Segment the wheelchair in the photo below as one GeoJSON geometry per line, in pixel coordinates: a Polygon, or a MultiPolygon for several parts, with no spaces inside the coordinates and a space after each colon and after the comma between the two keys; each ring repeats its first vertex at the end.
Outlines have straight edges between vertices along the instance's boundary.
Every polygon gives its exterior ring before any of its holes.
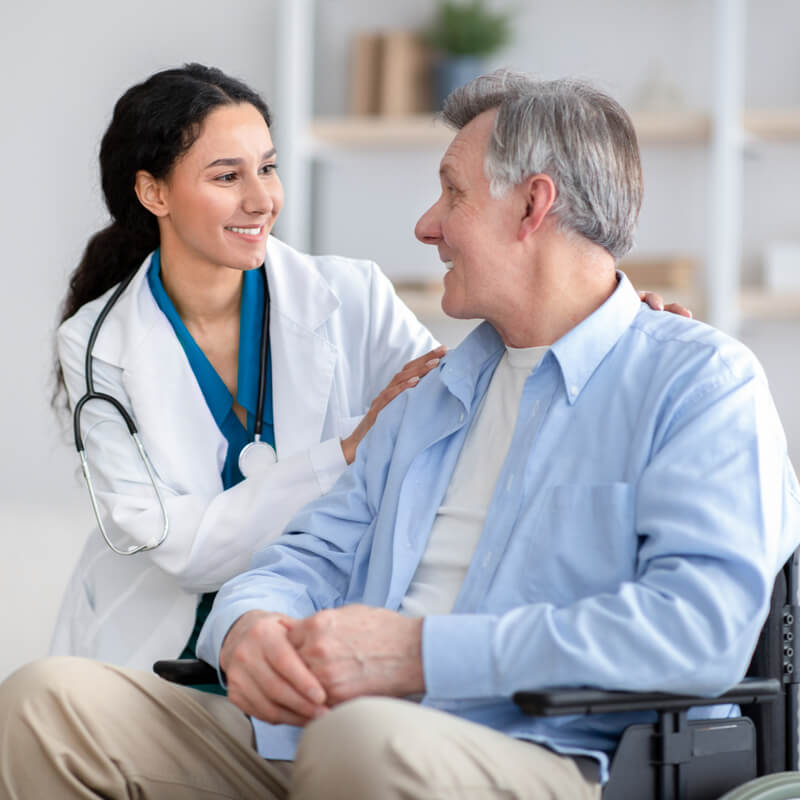
{"type": "MultiPolygon", "coordinates": [[[[708,698],[657,693],[631,693],[584,688],[515,693],[513,700],[524,713],[537,716],[644,711],[655,711],[658,719],[652,723],[633,724],[624,730],[611,761],[609,780],[603,790],[603,800],[800,800],[800,773],[798,769],[798,683],[800,679],[800,622],[798,601],[799,548],[779,572],[773,591],[770,611],[744,680],[720,696],[708,698]],[[688,719],[689,707],[734,703],[741,707],[741,717],[721,719],[688,719]]],[[[186,686],[217,682],[217,673],[210,665],[198,660],[167,660],[155,662],[153,670],[163,678],[186,686]]]]}

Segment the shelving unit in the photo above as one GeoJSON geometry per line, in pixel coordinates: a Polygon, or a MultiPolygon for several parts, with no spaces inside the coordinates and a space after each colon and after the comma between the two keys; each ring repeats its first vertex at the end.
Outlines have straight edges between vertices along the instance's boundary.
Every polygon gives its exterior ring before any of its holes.
{"type": "MultiPolygon", "coordinates": [[[[716,326],[735,334],[742,316],[800,315],[800,297],[740,287],[741,236],[740,229],[744,146],[751,141],[800,141],[800,109],[744,109],[743,102],[746,0],[714,0],[714,87],[710,112],[632,113],[641,144],[674,147],[698,145],[708,148],[711,170],[705,282],[688,295],[665,287],[666,296],[694,307],[716,326]]],[[[311,71],[290,61],[291,68],[286,71],[286,89],[281,98],[283,119],[291,123],[282,127],[282,141],[292,140],[288,163],[284,146],[281,153],[282,172],[294,198],[283,212],[283,230],[292,231],[291,241],[301,247],[308,246],[311,220],[311,164],[337,158],[342,153],[446,147],[453,133],[431,113],[406,117],[313,117],[311,113],[311,71]]],[[[281,41],[290,42],[293,52],[313,52],[314,0],[280,0],[281,41]]]]}
{"type": "MultiPolygon", "coordinates": [[[[312,149],[316,157],[324,157],[327,149],[346,148],[432,147],[447,145],[452,138],[452,131],[439,121],[434,114],[422,114],[406,117],[354,116],[320,117],[311,120],[310,127],[312,149]]],[[[668,112],[635,112],[631,114],[641,144],[665,144],[672,145],[709,143],[713,119],[708,113],[689,111],[668,112]]],[[[791,141],[800,141],[800,109],[761,109],[747,111],[742,115],[741,127],[744,132],[759,139],[791,141]]]]}

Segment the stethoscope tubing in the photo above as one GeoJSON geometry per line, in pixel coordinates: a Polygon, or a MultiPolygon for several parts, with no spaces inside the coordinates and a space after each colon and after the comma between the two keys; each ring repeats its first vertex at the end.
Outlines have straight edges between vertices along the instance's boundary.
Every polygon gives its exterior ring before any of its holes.
{"type": "Polygon", "coordinates": [[[265,293],[260,346],[259,375],[259,384],[256,409],[256,416],[254,422],[254,441],[260,441],[262,429],[266,389],[266,377],[268,353],[271,297],[270,299],[269,287],[265,265],[261,266],[264,278],[264,289],[265,293]]]}
{"type": "MultiPolygon", "coordinates": [[[[131,555],[157,548],[166,540],[169,530],[169,520],[165,502],[157,481],[152,465],[139,436],[137,427],[132,417],[119,400],[108,394],[95,391],[93,379],[93,349],[101,327],[113,307],[136,275],[135,270],[120,282],[103,307],[93,325],[87,343],[85,358],[85,370],[86,392],[77,402],[73,411],[73,430],[75,443],[90,496],[91,504],[101,533],[107,545],[118,555],[131,555]],[[105,528],[99,506],[80,428],[80,416],[85,405],[92,400],[111,404],[124,420],[158,499],[163,523],[160,536],[142,545],[132,545],[125,549],[118,548],[111,540],[105,528]]],[[[268,354],[270,311],[270,298],[265,264],[262,264],[265,290],[264,311],[261,334],[259,369],[259,386],[257,400],[256,417],[254,421],[254,442],[260,442],[261,438],[266,389],[266,374],[268,354]]]]}

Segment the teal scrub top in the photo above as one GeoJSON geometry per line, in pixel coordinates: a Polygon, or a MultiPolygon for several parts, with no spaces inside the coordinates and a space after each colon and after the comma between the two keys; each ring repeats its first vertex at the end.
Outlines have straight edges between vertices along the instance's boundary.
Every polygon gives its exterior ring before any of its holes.
{"type": "MultiPolygon", "coordinates": [[[[225,491],[244,479],[238,465],[238,456],[243,447],[253,439],[259,382],[261,332],[264,317],[265,275],[262,269],[245,271],[243,275],[240,322],[236,400],[247,411],[247,429],[243,426],[233,410],[233,396],[203,352],[193,339],[163,287],[160,276],[160,248],[152,256],[147,275],[149,286],[154,299],[171,324],[184,351],[210,411],[220,431],[229,443],[221,475],[225,491]]],[[[268,348],[264,408],[262,420],[262,439],[274,447],[271,356],[268,348]]],[[[196,638],[211,608],[216,592],[203,595],[197,610],[194,628],[180,658],[195,658],[196,638]]],[[[214,685],[194,687],[224,693],[222,687],[214,685]]]]}

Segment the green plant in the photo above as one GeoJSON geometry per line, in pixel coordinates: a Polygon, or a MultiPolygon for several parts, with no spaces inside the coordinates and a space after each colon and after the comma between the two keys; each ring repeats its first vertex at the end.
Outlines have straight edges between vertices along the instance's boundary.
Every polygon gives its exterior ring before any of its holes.
{"type": "Polygon", "coordinates": [[[441,0],[436,19],[427,33],[427,39],[434,48],[449,55],[460,56],[464,55],[485,56],[497,50],[507,43],[510,37],[510,17],[509,13],[493,12],[487,8],[485,0],[441,0]]]}

